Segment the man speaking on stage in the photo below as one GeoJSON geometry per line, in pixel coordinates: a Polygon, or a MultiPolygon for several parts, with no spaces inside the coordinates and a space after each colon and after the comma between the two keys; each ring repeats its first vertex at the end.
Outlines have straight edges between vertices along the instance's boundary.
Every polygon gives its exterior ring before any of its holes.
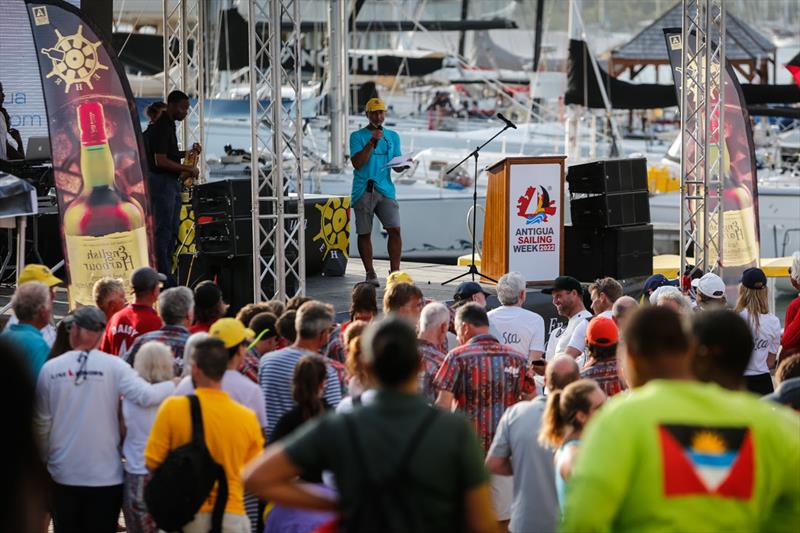
{"type": "MultiPolygon", "coordinates": [[[[390,272],[399,270],[402,246],[400,227],[399,207],[396,198],[395,188],[390,175],[389,165],[393,158],[401,158],[400,139],[397,132],[382,127],[385,118],[386,106],[380,98],[371,98],[366,105],[366,115],[369,121],[367,126],[352,133],[350,137],[351,160],[355,170],[351,194],[351,201],[355,214],[358,251],[366,272],[366,281],[376,287],[380,285],[373,264],[373,255],[371,239],[373,219],[376,214],[388,234],[388,253],[390,260],[390,272]]],[[[409,167],[398,160],[391,168],[398,172],[405,170],[409,167]]]]}

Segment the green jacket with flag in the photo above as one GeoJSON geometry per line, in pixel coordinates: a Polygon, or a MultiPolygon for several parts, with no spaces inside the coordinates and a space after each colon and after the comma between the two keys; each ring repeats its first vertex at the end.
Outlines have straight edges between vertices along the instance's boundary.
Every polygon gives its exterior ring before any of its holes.
{"type": "Polygon", "coordinates": [[[800,520],[800,416],[793,411],[745,392],[728,391],[715,385],[695,382],[655,380],[638,389],[611,399],[594,417],[584,432],[580,454],[568,485],[562,532],[627,531],[642,533],[660,531],[796,531],[800,520]]]}

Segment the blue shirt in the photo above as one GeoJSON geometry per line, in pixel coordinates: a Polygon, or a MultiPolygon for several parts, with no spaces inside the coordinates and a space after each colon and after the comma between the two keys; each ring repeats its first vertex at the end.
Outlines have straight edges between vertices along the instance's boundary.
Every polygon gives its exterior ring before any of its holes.
{"type": "Polygon", "coordinates": [[[24,355],[26,360],[30,366],[34,380],[37,379],[42,367],[46,361],[50,351],[50,347],[45,340],[40,330],[29,324],[16,323],[10,326],[7,331],[0,336],[8,340],[19,348],[24,355]]]}
{"type": "MultiPolygon", "coordinates": [[[[391,170],[385,166],[393,157],[401,156],[400,137],[395,131],[383,128],[384,135],[373,150],[367,163],[359,169],[355,169],[351,195],[351,207],[355,204],[365,191],[368,179],[376,182],[375,189],[385,197],[392,199],[396,197],[395,188],[390,176],[391,170]]],[[[353,132],[350,137],[350,151],[351,161],[353,156],[363,150],[372,137],[372,130],[366,127],[353,132]]]]}

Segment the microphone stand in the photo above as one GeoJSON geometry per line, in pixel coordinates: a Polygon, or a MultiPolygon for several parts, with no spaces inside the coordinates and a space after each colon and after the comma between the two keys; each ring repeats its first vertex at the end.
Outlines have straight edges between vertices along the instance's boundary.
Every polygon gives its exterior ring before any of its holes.
{"type": "Polygon", "coordinates": [[[512,126],[508,121],[505,127],[479,146],[459,162],[449,169],[446,174],[450,174],[462,164],[471,158],[474,158],[473,204],[472,232],[471,253],[472,260],[467,271],[442,283],[443,286],[469,275],[471,276],[471,280],[475,282],[475,275],[497,284],[494,279],[481,273],[475,265],[476,249],[477,190],[478,172],[478,159],[480,150],[512,126]]]}

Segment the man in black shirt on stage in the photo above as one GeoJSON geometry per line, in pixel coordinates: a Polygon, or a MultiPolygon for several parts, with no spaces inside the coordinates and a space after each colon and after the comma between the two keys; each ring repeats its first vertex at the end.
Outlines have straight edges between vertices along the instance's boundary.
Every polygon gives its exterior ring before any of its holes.
{"type": "MultiPolygon", "coordinates": [[[[177,241],[181,202],[180,196],[182,179],[189,176],[196,179],[198,175],[198,168],[182,166],[181,161],[186,152],[178,150],[175,121],[182,121],[187,117],[189,106],[189,98],[185,93],[175,90],[167,96],[167,107],[155,122],[149,127],[148,140],[150,151],[148,155],[150,171],[148,183],[152,212],[155,224],[155,231],[157,270],[167,276],[166,286],[173,286],[177,283],[172,273],[172,256],[177,241]]],[[[202,147],[196,143],[190,149],[199,154],[202,147]]]]}

